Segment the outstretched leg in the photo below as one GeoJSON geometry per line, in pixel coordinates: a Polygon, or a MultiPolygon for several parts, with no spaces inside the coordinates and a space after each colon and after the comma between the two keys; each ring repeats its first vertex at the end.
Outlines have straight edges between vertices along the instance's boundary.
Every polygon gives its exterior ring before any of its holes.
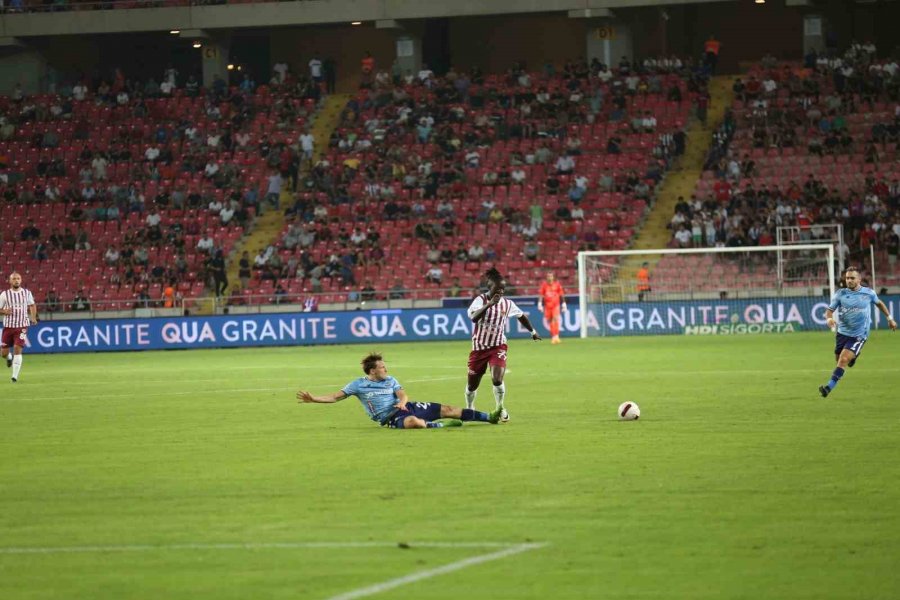
{"type": "Polygon", "coordinates": [[[819,387],[820,394],[824,397],[828,396],[838,384],[844,374],[845,370],[850,362],[855,359],[856,355],[852,350],[847,349],[843,349],[838,356],[837,365],[829,381],[826,385],[819,387]]]}
{"type": "Polygon", "coordinates": [[[500,411],[496,410],[490,414],[468,408],[464,409],[448,405],[441,405],[441,418],[445,418],[458,419],[463,422],[468,421],[481,422],[498,423],[500,419],[500,411]]]}

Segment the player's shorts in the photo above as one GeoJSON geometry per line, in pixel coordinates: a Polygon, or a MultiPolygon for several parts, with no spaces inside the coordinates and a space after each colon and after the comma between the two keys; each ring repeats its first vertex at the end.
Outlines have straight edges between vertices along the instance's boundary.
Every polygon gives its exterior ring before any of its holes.
{"type": "Polygon", "coordinates": [[[482,350],[474,350],[470,352],[468,363],[468,373],[474,375],[483,375],[486,371],[488,365],[506,367],[506,363],[508,347],[505,343],[501,345],[482,350]]]}
{"type": "Polygon", "coordinates": [[[551,308],[545,306],[544,312],[544,316],[547,321],[551,321],[561,318],[561,308],[562,307],[558,306],[551,308]]]}
{"type": "Polygon", "coordinates": [[[13,346],[24,347],[27,341],[27,328],[18,328],[4,327],[2,331],[2,340],[0,340],[0,346],[5,347],[13,346]]]}
{"type": "Polygon", "coordinates": [[[398,409],[381,422],[382,426],[387,426],[390,428],[404,428],[404,423],[405,419],[411,416],[417,417],[426,421],[434,421],[441,418],[441,411],[442,405],[438,403],[408,402],[404,411],[398,409]]]}
{"type": "Polygon", "coordinates": [[[836,336],[835,355],[838,355],[845,349],[853,352],[855,356],[859,356],[867,339],[866,337],[856,337],[848,336],[838,333],[836,336]]]}

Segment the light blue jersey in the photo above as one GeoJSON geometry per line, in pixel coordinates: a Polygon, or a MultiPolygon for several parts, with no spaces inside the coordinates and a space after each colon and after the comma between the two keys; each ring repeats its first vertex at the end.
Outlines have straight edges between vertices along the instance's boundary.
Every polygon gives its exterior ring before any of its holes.
{"type": "Polygon", "coordinates": [[[349,396],[356,396],[372,420],[380,423],[392,413],[399,400],[395,392],[403,388],[395,378],[388,376],[384,381],[375,381],[362,377],[349,383],[342,388],[343,393],[349,396]]]}
{"type": "Polygon", "coordinates": [[[872,289],[860,286],[856,291],[845,288],[838,290],[829,304],[829,309],[837,312],[839,322],[837,332],[843,335],[856,338],[864,338],[868,336],[872,321],[872,305],[879,302],[878,296],[872,289]]]}

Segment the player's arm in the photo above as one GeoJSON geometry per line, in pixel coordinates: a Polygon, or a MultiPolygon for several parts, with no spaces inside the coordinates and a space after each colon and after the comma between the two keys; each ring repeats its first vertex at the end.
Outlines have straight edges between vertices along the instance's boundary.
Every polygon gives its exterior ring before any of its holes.
{"type": "Polygon", "coordinates": [[[825,314],[826,318],[826,324],[830,329],[834,330],[836,326],[836,322],[833,317],[834,313],[834,310],[830,308],[826,308],[825,314]]]}
{"type": "Polygon", "coordinates": [[[538,311],[543,311],[543,300],[545,292],[545,285],[542,283],[539,289],[538,299],[537,306],[538,311]]]}
{"type": "Polygon", "coordinates": [[[11,308],[8,305],[5,294],[0,294],[0,314],[5,315],[10,315],[12,312],[11,308]]]}
{"type": "Polygon", "coordinates": [[[500,301],[501,297],[499,294],[495,294],[489,301],[482,306],[473,312],[470,308],[469,316],[475,324],[480,321],[484,316],[485,312],[491,307],[495,305],[500,301]]]}
{"type": "Polygon", "coordinates": [[[890,314],[887,307],[882,300],[877,300],[876,307],[887,317],[889,326],[892,331],[897,330],[897,324],[890,314]]]}
{"type": "Polygon", "coordinates": [[[559,296],[561,304],[561,309],[563,312],[567,312],[567,306],[565,298],[565,293],[561,285],[560,285],[558,289],[559,293],[559,296]]]}
{"type": "Polygon", "coordinates": [[[35,303],[28,306],[29,311],[30,321],[33,325],[38,323],[37,311],[35,303]]]}
{"type": "Polygon", "coordinates": [[[520,322],[531,334],[533,341],[539,341],[542,339],[535,329],[526,315],[523,314],[518,317],[519,324],[520,322]]]}
{"type": "Polygon", "coordinates": [[[404,389],[397,389],[395,393],[398,399],[398,401],[395,407],[402,410],[405,410],[407,402],[409,401],[408,395],[406,393],[404,389]]]}
{"type": "Polygon", "coordinates": [[[314,396],[309,392],[301,390],[297,392],[296,397],[300,403],[334,403],[346,398],[348,396],[342,390],[331,394],[319,396],[314,396]]]}

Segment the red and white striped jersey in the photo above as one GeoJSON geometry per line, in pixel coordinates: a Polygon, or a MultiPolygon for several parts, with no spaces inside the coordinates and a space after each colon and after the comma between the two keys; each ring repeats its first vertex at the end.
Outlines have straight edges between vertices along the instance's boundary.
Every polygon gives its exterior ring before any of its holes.
{"type": "MultiPolygon", "coordinates": [[[[498,346],[507,342],[505,334],[507,319],[522,316],[524,312],[510,299],[504,297],[495,305],[487,309],[481,319],[474,325],[472,337],[473,350],[482,350],[498,346]]],[[[468,314],[470,318],[489,301],[489,297],[484,293],[475,298],[468,309],[468,314]]]]}
{"type": "Polygon", "coordinates": [[[10,328],[26,328],[31,324],[28,307],[35,304],[33,296],[31,292],[23,287],[16,290],[10,289],[0,292],[0,309],[10,309],[13,311],[8,315],[4,315],[3,320],[3,326],[10,328]]]}

